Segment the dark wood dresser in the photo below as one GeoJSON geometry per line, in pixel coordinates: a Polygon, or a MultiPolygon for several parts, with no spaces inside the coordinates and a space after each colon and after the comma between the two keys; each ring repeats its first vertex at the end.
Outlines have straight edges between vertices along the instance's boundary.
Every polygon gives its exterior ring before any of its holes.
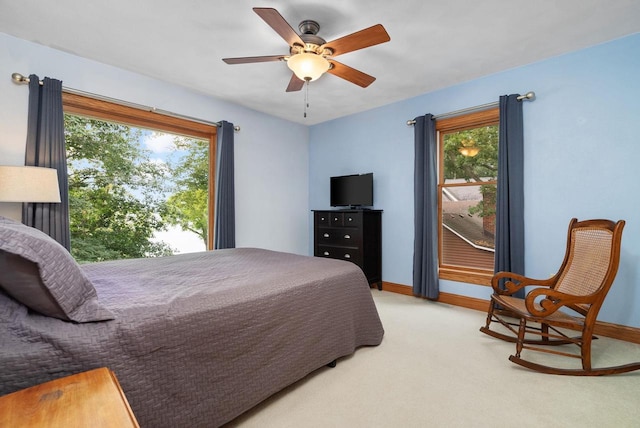
{"type": "Polygon", "coordinates": [[[314,210],[314,256],[346,260],[353,262],[361,268],[370,284],[376,284],[378,289],[382,289],[381,260],[381,220],[382,210],[314,210]]]}

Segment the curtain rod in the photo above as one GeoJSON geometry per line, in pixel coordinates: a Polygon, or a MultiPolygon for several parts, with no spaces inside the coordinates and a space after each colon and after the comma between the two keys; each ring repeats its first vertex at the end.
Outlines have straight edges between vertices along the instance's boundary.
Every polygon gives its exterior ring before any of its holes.
{"type": "MultiPolygon", "coordinates": [[[[434,116],[434,119],[441,119],[447,117],[451,117],[473,112],[486,110],[490,108],[497,107],[499,104],[499,102],[493,102],[477,106],[454,111],[434,116]]],[[[528,100],[533,101],[535,98],[535,93],[532,91],[528,91],[525,95],[521,95],[517,97],[518,101],[528,100]]],[[[407,125],[410,126],[414,125],[417,122],[414,120],[407,120],[407,125]]]]}
{"type": "MultiPolygon", "coordinates": [[[[84,96],[125,106],[176,118],[188,120],[199,123],[219,127],[219,123],[196,118],[168,111],[126,101],[96,94],[75,89],[70,88],[63,86],[62,91],[71,94],[84,96]]],[[[12,80],[17,84],[27,84],[31,81],[29,78],[19,73],[11,73],[12,80]]],[[[235,124],[234,129],[236,132],[240,131],[241,127],[235,124]]],[[[41,79],[38,84],[43,85],[43,81],[41,79]]]]}

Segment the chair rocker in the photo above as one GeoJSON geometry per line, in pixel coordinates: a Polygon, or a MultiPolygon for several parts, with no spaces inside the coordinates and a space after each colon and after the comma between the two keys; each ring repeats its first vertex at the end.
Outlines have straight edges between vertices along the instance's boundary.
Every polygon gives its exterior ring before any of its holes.
{"type": "Polygon", "coordinates": [[[593,369],[591,362],[591,346],[597,315],[616,275],[619,263],[621,238],[625,223],[623,219],[615,223],[609,220],[591,220],[579,221],[575,218],[569,223],[566,254],[559,271],[550,279],[538,280],[508,272],[498,272],[492,279],[493,291],[485,325],[479,330],[496,338],[516,343],[516,354],[509,357],[510,361],[530,369],[551,374],[592,376],[623,373],[640,369],[640,362],[618,366],[593,369]],[[552,367],[528,361],[521,357],[523,349],[582,359],[582,369],[573,369],[552,367]],[[549,346],[575,344],[580,348],[580,353],[568,353],[549,346]],[[512,295],[525,287],[534,287],[523,299],[512,295]],[[508,332],[503,333],[490,328],[492,322],[505,327],[508,332]],[[573,337],[558,329],[566,329],[581,332],[573,337]]]}

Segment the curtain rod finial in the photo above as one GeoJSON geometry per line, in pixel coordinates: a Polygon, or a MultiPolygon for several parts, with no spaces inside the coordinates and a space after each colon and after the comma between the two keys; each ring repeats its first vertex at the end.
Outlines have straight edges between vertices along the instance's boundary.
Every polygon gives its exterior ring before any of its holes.
{"type": "Polygon", "coordinates": [[[534,100],[536,96],[535,94],[536,93],[532,91],[525,93],[524,97],[529,100],[534,100]]]}
{"type": "Polygon", "coordinates": [[[14,82],[14,83],[19,84],[25,83],[29,83],[29,78],[21,74],[16,72],[17,73],[12,73],[11,77],[14,82]]]}

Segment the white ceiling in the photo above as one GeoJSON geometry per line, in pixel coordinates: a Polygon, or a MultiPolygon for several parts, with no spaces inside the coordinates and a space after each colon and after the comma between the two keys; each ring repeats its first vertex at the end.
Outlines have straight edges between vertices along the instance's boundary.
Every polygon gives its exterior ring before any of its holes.
{"type": "MultiPolygon", "coordinates": [[[[343,0],[305,1],[217,0],[120,0],[98,1],[59,0],[0,0],[0,32],[186,87],[275,116],[310,125],[380,106],[504,70],[640,32],[640,0],[343,0]],[[284,62],[226,65],[221,58],[289,54],[286,42],[252,11],[252,7],[274,7],[296,31],[301,20],[313,19],[322,26],[318,35],[329,41],[379,23],[383,24],[391,38],[390,42],[340,56],[338,61],[376,77],[376,81],[365,89],[332,75],[326,75],[310,84],[308,118],[303,117],[304,92],[285,93],[291,74],[284,62]]],[[[27,75],[36,70],[14,70],[27,75]]],[[[50,76],[64,80],[65,76],[50,76]]]]}

